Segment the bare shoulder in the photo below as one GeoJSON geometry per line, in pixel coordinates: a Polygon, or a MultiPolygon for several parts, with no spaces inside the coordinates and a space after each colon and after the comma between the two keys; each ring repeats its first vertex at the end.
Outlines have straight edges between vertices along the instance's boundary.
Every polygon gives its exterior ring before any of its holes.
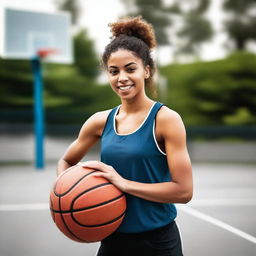
{"type": "Polygon", "coordinates": [[[90,121],[95,123],[97,125],[102,126],[102,125],[104,126],[108,116],[111,111],[111,110],[112,109],[108,110],[97,112],[91,116],[88,120],[90,120],[90,121]]]}
{"type": "Polygon", "coordinates": [[[80,132],[80,136],[83,136],[84,133],[90,133],[91,135],[100,136],[101,136],[102,133],[105,126],[106,121],[110,112],[111,112],[111,108],[110,110],[108,110],[97,112],[88,118],[84,124],[83,125],[80,132]]]}
{"type": "Polygon", "coordinates": [[[176,136],[179,133],[185,133],[185,129],[182,118],[181,118],[180,114],[175,111],[171,109],[166,106],[163,106],[158,112],[156,119],[157,128],[161,135],[167,135],[167,134],[176,136]]]}
{"type": "Polygon", "coordinates": [[[157,117],[157,121],[161,122],[162,124],[167,122],[168,123],[182,122],[182,118],[181,117],[177,112],[171,109],[166,106],[162,106],[160,110],[158,112],[157,117]]]}

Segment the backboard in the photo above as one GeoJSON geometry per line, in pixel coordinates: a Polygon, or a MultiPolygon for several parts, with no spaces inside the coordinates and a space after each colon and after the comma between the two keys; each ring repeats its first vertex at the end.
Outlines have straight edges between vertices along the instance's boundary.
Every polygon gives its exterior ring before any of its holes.
{"type": "Polygon", "coordinates": [[[51,13],[21,10],[6,7],[1,9],[0,24],[0,55],[2,58],[13,59],[31,59],[37,55],[38,50],[45,49],[52,49],[57,50],[52,54],[51,54],[44,59],[45,61],[59,63],[73,63],[73,46],[70,32],[71,18],[70,14],[67,12],[51,13]]]}

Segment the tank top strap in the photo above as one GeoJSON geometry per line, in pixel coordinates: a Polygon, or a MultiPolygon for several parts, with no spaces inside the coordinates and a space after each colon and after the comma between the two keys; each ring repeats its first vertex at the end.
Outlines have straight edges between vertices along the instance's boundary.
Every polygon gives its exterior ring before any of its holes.
{"type": "Polygon", "coordinates": [[[157,113],[164,104],[157,101],[154,105],[147,119],[147,123],[151,124],[152,123],[153,123],[157,114],[157,113]]]}
{"type": "Polygon", "coordinates": [[[107,133],[115,131],[113,129],[113,127],[114,117],[117,110],[120,106],[119,104],[118,106],[117,106],[111,110],[109,114],[108,115],[105,125],[104,129],[103,130],[102,135],[107,133]]]}
{"type": "Polygon", "coordinates": [[[110,111],[108,118],[110,122],[112,122],[118,109],[120,108],[120,105],[119,105],[115,107],[110,111]]]}

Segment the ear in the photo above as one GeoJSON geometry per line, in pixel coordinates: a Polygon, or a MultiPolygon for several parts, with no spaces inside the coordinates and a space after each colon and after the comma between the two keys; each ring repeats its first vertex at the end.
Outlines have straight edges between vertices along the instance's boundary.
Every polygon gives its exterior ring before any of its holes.
{"type": "Polygon", "coordinates": [[[148,64],[145,68],[145,79],[148,79],[150,76],[150,67],[148,64]]]}

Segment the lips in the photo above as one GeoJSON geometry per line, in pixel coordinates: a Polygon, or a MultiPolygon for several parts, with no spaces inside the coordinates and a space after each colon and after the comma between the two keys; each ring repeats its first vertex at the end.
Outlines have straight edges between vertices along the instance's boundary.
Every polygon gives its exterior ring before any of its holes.
{"type": "Polygon", "coordinates": [[[121,90],[127,90],[131,88],[133,86],[124,86],[126,87],[123,86],[118,88],[121,90]]]}
{"type": "Polygon", "coordinates": [[[121,91],[125,91],[131,89],[129,88],[133,87],[133,85],[127,85],[123,86],[118,86],[117,88],[121,90],[121,91]]]}

